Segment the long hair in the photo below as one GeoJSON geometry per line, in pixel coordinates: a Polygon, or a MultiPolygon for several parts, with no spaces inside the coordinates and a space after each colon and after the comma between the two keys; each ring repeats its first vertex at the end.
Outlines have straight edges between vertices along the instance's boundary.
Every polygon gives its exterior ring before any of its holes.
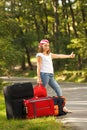
{"type": "MultiPolygon", "coordinates": [[[[43,53],[44,49],[43,51],[43,46],[38,46],[38,52],[39,52],[43,53]]],[[[47,54],[51,53],[50,52],[50,47],[49,50],[48,49],[47,54]]]]}

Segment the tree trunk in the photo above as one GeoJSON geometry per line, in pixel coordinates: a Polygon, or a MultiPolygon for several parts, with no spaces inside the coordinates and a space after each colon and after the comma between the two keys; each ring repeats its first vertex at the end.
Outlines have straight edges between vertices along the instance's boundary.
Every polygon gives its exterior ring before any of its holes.
{"type": "Polygon", "coordinates": [[[54,14],[55,20],[55,31],[58,35],[59,29],[58,30],[59,25],[59,21],[58,10],[58,0],[54,0],[53,3],[54,14]]]}
{"type": "Polygon", "coordinates": [[[34,21],[36,28],[37,35],[38,37],[38,42],[40,38],[39,29],[38,23],[36,17],[34,13],[33,17],[34,15],[34,21]]]}
{"type": "MultiPolygon", "coordinates": [[[[67,25],[69,37],[70,37],[71,33],[70,30],[70,26],[69,21],[67,24],[67,25]]],[[[66,12],[67,20],[68,20],[68,12],[66,8],[66,12]]]]}
{"type": "Polygon", "coordinates": [[[49,33],[48,32],[48,21],[47,10],[46,3],[44,3],[44,7],[45,19],[45,34],[49,33]]]}
{"type": "Polygon", "coordinates": [[[75,36],[78,37],[77,30],[76,31],[75,21],[74,14],[70,0],[68,0],[70,9],[72,20],[72,24],[75,36]]]}
{"type": "Polygon", "coordinates": [[[45,16],[45,23],[43,19],[41,19],[41,23],[43,28],[43,31],[45,35],[48,33],[48,22],[47,9],[45,1],[44,4],[44,8],[43,8],[45,16]]]}
{"type": "Polygon", "coordinates": [[[37,36],[38,38],[38,42],[40,39],[40,32],[39,34],[40,30],[39,32],[39,26],[37,18],[36,19],[36,15],[35,12],[36,14],[35,8],[35,4],[34,0],[32,0],[32,5],[33,11],[32,9],[33,16],[31,17],[34,17],[34,21],[36,29],[37,36]]]}
{"type": "Polygon", "coordinates": [[[22,65],[21,66],[22,70],[25,70],[26,69],[25,60],[25,55],[23,53],[22,61],[22,65]]]}
{"type": "Polygon", "coordinates": [[[54,36],[53,40],[54,44],[54,48],[55,52],[59,53],[59,39],[58,41],[59,35],[59,21],[58,8],[58,0],[53,0],[52,7],[53,5],[54,13],[54,17],[55,21],[53,25],[53,36],[54,36]]]}
{"type": "MultiPolygon", "coordinates": [[[[66,17],[66,1],[64,0],[62,0],[62,8],[63,18],[65,21],[66,17]]],[[[67,34],[67,26],[66,22],[64,22],[64,26],[65,34],[67,34]]]]}
{"type": "MultiPolygon", "coordinates": [[[[83,23],[86,23],[86,16],[83,5],[81,8],[82,15],[83,23]]],[[[87,31],[86,27],[84,27],[85,31],[85,34],[87,38],[87,31]]]]}
{"type": "Polygon", "coordinates": [[[78,70],[81,70],[82,68],[82,60],[80,55],[78,53],[78,70]]]}
{"type": "Polygon", "coordinates": [[[26,51],[28,64],[30,69],[33,70],[33,68],[32,64],[30,60],[30,56],[29,49],[28,47],[25,47],[26,51]]]}

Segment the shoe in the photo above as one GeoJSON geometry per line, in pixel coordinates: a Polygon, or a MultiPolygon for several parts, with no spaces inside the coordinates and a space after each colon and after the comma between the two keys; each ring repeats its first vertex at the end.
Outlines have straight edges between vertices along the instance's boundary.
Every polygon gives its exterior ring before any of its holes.
{"type": "Polygon", "coordinates": [[[72,111],[67,109],[66,107],[63,107],[63,111],[66,113],[72,113],[72,111]]]}

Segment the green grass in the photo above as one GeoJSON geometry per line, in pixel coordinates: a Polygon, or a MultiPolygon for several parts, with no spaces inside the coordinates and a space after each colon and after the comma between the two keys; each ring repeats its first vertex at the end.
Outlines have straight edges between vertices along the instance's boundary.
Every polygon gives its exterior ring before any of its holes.
{"type": "Polygon", "coordinates": [[[20,120],[15,119],[17,120],[7,120],[5,110],[5,105],[4,98],[2,93],[0,93],[0,130],[70,130],[70,127],[68,126],[66,126],[59,121],[59,123],[57,119],[56,121],[56,117],[46,117],[34,119],[28,120],[30,119],[20,120]]]}
{"type": "Polygon", "coordinates": [[[80,71],[69,71],[65,70],[63,71],[59,71],[55,72],[55,77],[57,81],[68,82],[73,82],[80,83],[87,82],[87,71],[84,70],[80,71]]]}
{"type": "Polygon", "coordinates": [[[2,125],[0,125],[0,129],[3,130],[54,130],[52,129],[57,130],[67,130],[68,128],[67,129],[60,123],[55,122],[55,120],[51,118],[44,118],[42,119],[25,120],[15,120],[5,121],[1,121],[2,125]]]}

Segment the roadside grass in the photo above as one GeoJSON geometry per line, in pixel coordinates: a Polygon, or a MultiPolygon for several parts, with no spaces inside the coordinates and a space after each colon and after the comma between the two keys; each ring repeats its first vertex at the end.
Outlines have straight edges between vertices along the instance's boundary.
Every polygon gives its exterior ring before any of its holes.
{"type": "MultiPolygon", "coordinates": [[[[71,71],[67,70],[63,70],[61,71],[55,71],[54,75],[56,80],[62,82],[71,82],[82,83],[87,82],[87,70],[77,71],[78,70],[71,71]]],[[[14,70],[16,71],[12,72],[12,76],[20,77],[24,77],[35,78],[36,79],[37,78],[36,69],[35,67],[33,70],[26,69],[25,71],[16,70],[18,71],[14,70]]]]}
{"type": "Polygon", "coordinates": [[[55,77],[57,81],[67,82],[71,82],[82,83],[86,83],[87,81],[87,71],[86,70],[78,71],[71,71],[66,70],[62,71],[58,71],[60,72],[56,71],[55,73],[55,77]]]}
{"type": "Polygon", "coordinates": [[[11,119],[13,120],[7,120],[6,116],[5,107],[5,103],[4,98],[2,92],[0,92],[0,130],[69,130],[71,129],[70,126],[66,126],[60,122],[60,119],[58,122],[58,118],[56,121],[56,117],[46,117],[34,119],[28,120],[30,119],[20,120],[15,119],[17,120],[11,119]]]}

